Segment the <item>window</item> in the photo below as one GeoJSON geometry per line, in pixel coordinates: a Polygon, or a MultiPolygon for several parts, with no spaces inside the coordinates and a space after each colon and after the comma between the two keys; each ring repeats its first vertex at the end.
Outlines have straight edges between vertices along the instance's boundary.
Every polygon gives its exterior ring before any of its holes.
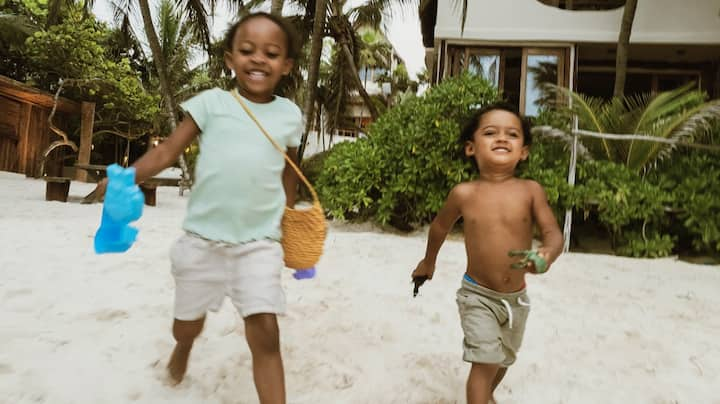
{"type": "Polygon", "coordinates": [[[525,49],[523,53],[524,80],[522,81],[523,91],[523,96],[520,103],[520,110],[527,116],[536,116],[541,108],[554,104],[556,95],[554,91],[549,88],[548,84],[560,86],[566,86],[565,77],[565,63],[563,59],[563,51],[554,49],[525,49]]]}
{"type": "Polygon", "coordinates": [[[470,52],[468,56],[468,63],[467,70],[474,75],[480,76],[498,88],[500,81],[500,73],[501,69],[500,62],[500,52],[495,50],[470,52]]]}
{"type": "Polygon", "coordinates": [[[547,83],[562,86],[568,86],[568,48],[528,48],[514,47],[494,48],[453,46],[448,49],[448,65],[451,69],[450,74],[455,75],[465,71],[482,77],[499,89],[507,100],[515,105],[524,115],[535,116],[541,108],[555,102],[555,94],[548,89],[547,83]]]}

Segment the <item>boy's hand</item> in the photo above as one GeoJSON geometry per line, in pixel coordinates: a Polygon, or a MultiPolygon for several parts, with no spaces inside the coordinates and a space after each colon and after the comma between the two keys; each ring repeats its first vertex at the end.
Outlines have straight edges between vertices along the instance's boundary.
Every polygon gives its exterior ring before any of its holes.
{"type": "Polygon", "coordinates": [[[529,250],[512,250],[507,253],[511,257],[523,257],[523,259],[511,265],[511,268],[516,269],[521,269],[527,272],[539,274],[544,273],[548,270],[548,263],[547,259],[549,254],[541,249],[537,251],[529,250]]]}
{"type": "Polygon", "coordinates": [[[432,279],[435,269],[435,263],[430,263],[423,259],[418,264],[416,268],[412,273],[412,278],[426,277],[428,279],[432,279]]]}
{"type": "Polygon", "coordinates": [[[413,297],[416,297],[419,291],[419,289],[424,283],[426,281],[432,278],[435,268],[434,264],[430,264],[423,259],[419,263],[416,268],[411,275],[413,280],[414,286],[413,293],[413,297]]]}

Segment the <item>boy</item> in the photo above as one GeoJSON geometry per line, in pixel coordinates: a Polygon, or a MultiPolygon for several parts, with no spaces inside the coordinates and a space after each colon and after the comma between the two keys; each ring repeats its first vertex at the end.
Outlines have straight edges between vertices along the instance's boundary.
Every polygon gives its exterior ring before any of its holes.
{"type": "Polygon", "coordinates": [[[563,243],[562,235],[542,187],[535,181],[516,178],[514,174],[518,163],[528,158],[531,137],[529,125],[511,105],[493,104],[478,111],[461,133],[465,155],[477,164],[480,178],[454,187],[430,227],[425,256],[412,273],[413,280],[432,279],[438,252],[448,233],[459,218],[463,217],[467,264],[466,273],[456,296],[464,335],[464,360],[472,364],[467,383],[467,402],[487,404],[492,398],[493,392],[515,359],[522,340],[525,324],[529,311],[529,302],[525,289],[525,274],[542,272],[560,256],[563,243]],[[540,229],[542,245],[536,252],[547,264],[546,268],[536,268],[532,260],[518,270],[518,259],[510,256],[509,251],[531,249],[534,224],[540,229]]]}

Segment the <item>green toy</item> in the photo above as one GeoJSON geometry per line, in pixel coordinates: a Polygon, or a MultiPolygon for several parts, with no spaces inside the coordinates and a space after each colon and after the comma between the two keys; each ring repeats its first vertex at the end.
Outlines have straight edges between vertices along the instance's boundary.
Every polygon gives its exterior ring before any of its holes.
{"type": "Polygon", "coordinates": [[[520,256],[525,257],[520,261],[511,265],[511,268],[516,269],[525,269],[528,263],[532,261],[534,264],[537,273],[544,273],[547,269],[547,262],[536,251],[532,250],[512,250],[508,252],[508,256],[512,257],[516,257],[520,256]]]}

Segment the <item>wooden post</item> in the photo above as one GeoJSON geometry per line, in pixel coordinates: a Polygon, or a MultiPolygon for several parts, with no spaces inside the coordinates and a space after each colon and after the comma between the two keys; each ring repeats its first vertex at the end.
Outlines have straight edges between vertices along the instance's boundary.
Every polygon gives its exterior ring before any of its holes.
{"type": "MultiPolygon", "coordinates": [[[[80,164],[86,165],[90,163],[90,158],[92,142],[92,138],[94,122],[95,104],[88,102],[82,102],[81,107],[81,118],[80,139],[79,152],[77,162],[80,164]]],[[[87,182],[87,170],[76,170],[75,177],[77,181],[87,182]]]]}
{"type": "Polygon", "coordinates": [[[144,201],[145,205],[152,206],[156,206],[156,194],[157,184],[151,183],[144,183],[139,185],[139,189],[143,192],[144,196],[144,201]]]}
{"type": "Polygon", "coordinates": [[[28,103],[23,103],[21,106],[19,120],[18,133],[19,137],[18,144],[18,172],[26,174],[26,176],[32,176],[31,173],[32,167],[28,167],[28,155],[30,131],[30,125],[33,105],[28,103]]]}
{"type": "Polygon", "coordinates": [[[46,201],[54,201],[67,202],[71,180],[67,178],[61,177],[45,177],[46,185],[46,201]]]}
{"type": "MultiPolygon", "coordinates": [[[[573,188],[575,184],[578,148],[578,135],[573,133],[573,141],[569,166],[568,177],[568,184],[573,188]]],[[[568,208],[565,213],[565,217],[563,229],[563,237],[564,239],[563,252],[569,252],[572,227],[572,208],[568,208]]]]}

